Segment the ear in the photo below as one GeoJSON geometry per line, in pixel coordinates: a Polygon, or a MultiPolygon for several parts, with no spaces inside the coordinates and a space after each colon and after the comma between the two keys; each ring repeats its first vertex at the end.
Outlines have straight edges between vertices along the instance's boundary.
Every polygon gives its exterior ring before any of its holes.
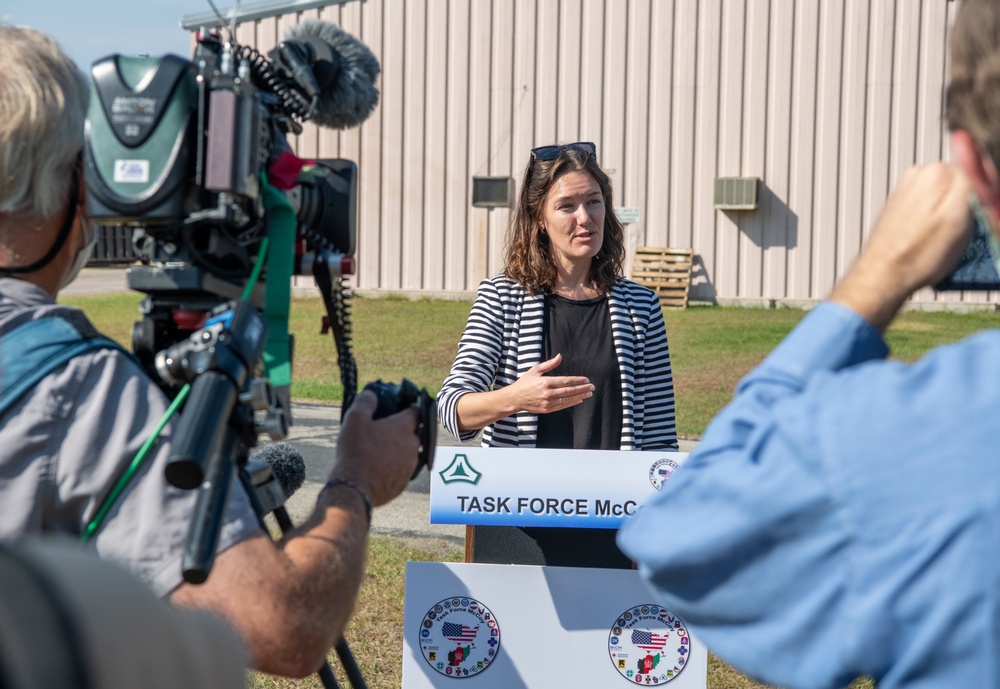
{"type": "Polygon", "coordinates": [[[987,209],[994,218],[1000,218],[1000,175],[992,158],[983,151],[967,131],[959,129],[951,132],[951,146],[956,162],[970,183],[974,192],[982,205],[987,209]]]}

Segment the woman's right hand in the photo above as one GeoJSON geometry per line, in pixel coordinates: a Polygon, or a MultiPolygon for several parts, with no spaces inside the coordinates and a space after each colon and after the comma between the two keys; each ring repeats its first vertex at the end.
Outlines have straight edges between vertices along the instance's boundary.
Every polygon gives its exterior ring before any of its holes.
{"type": "Polygon", "coordinates": [[[500,389],[484,392],[466,393],[459,398],[456,411],[459,429],[463,431],[476,431],[500,419],[525,411],[535,414],[546,414],[573,406],[593,396],[595,386],[584,376],[546,376],[562,362],[561,353],[556,356],[532,367],[514,383],[500,389]]]}

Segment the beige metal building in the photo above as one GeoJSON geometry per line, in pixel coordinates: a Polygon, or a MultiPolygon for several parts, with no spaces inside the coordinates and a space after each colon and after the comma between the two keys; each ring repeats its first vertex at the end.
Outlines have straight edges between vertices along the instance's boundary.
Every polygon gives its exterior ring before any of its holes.
{"type": "MultiPolygon", "coordinates": [[[[266,52],[296,23],[311,17],[336,23],[368,45],[381,62],[381,105],[363,125],[346,133],[309,127],[296,143],[300,156],[348,157],[359,163],[361,197],[355,287],[372,290],[467,294],[501,267],[508,207],[474,205],[481,191],[509,183],[512,200],[532,146],[588,139],[597,143],[599,160],[611,174],[631,246],[693,247],[697,259],[692,299],[755,303],[796,302],[822,299],[857,254],[892,185],[910,165],[948,157],[947,135],[942,122],[947,32],[958,3],[951,0],[341,0],[276,0],[243,5],[236,39],[266,52]],[[750,198],[729,198],[734,191],[750,191],[750,198]],[[734,187],[717,181],[741,177],[734,187]]],[[[917,302],[996,301],[996,293],[935,294],[929,290],[915,297],[917,302]]],[[[184,28],[213,25],[213,14],[185,16],[184,28]]]]}

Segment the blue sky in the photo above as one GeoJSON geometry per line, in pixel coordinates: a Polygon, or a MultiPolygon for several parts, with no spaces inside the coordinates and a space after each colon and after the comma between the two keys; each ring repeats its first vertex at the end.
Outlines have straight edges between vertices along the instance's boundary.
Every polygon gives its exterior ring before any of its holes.
{"type": "MultiPolygon", "coordinates": [[[[180,26],[181,16],[212,10],[207,0],[0,0],[0,17],[10,23],[31,26],[52,35],[87,74],[90,66],[97,59],[114,53],[158,55],[169,52],[190,58],[189,36],[180,26]]],[[[235,4],[232,0],[213,0],[220,11],[235,4]]]]}

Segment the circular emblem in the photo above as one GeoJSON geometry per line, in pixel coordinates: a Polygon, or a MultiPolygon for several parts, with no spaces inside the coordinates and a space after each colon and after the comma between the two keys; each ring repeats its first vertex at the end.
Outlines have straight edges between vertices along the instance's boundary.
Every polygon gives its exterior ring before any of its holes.
{"type": "Polygon", "coordinates": [[[495,659],[496,654],[500,647],[500,630],[495,618],[489,609],[478,600],[453,598],[440,602],[428,610],[421,622],[421,637],[419,643],[424,658],[435,671],[448,677],[459,678],[473,677],[485,670],[495,659]]]}
{"type": "Polygon", "coordinates": [[[610,659],[621,676],[630,682],[648,685],[666,683],[676,678],[686,665],[691,648],[690,639],[683,622],[668,609],[652,605],[645,605],[632,608],[621,615],[611,629],[608,643],[610,659]]]}
{"type": "Polygon", "coordinates": [[[679,465],[674,459],[662,458],[655,461],[650,468],[649,473],[649,480],[656,490],[662,490],[663,485],[670,477],[679,465]]]}

